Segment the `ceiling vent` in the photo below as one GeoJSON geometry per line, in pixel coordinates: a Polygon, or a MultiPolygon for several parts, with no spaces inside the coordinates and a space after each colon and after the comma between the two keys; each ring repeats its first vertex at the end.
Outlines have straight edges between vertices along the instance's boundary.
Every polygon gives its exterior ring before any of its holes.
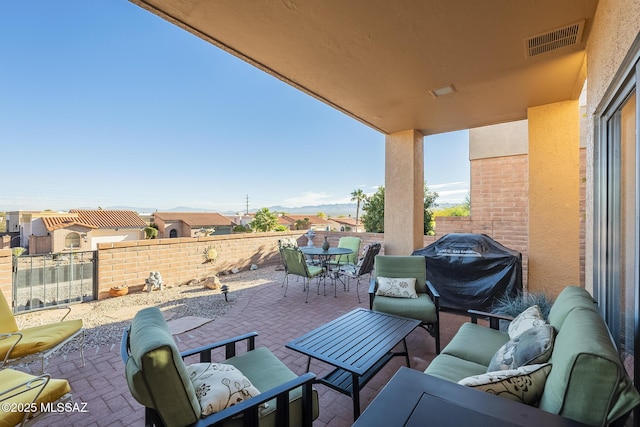
{"type": "Polygon", "coordinates": [[[573,24],[525,39],[526,57],[529,58],[562,48],[576,45],[581,42],[585,21],[583,20],[573,24]]]}

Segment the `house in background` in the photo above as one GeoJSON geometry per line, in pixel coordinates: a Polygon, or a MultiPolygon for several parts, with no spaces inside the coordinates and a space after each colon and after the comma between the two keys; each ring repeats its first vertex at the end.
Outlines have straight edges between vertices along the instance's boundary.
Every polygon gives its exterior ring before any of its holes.
{"type": "Polygon", "coordinates": [[[340,217],[338,218],[331,218],[331,222],[332,221],[338,224],[338,230],[341,231],[355,231],[353,232],[364,231],[360,220],[357,225],[355,218],[347,217],[340,217]]]}
{"type": "Polygon", "coordinates": [[[144,228],[147,224],[134,211],[118,210],[70,210],[69,213],[56,213],[51,215],[33,216],[22,216],[30,221],[21,224],[21,229],[30,234],[21,236],[26,239],[30,254],[36,254],[77,250],[95,250],[99,243],[130,241],[144,239],[144,228]]]}
{"type": "Polygon", "coordinates": [[[231,234],[234,223],[226,217],[218,213],[204,212],[154,212],[152,221],[158,228],[158,238],[196,237],[202,235],[214,235],[231,234]]]}
{"type": "Polygon", "coordinates": [[[29,246],[29,237],[31,234],[31,224],[40,217],[60,216],[71,215],[67,213],[47,210],[43,211],[23,210],[6,212],[6,232],[11,236],[11,247],[23,247],[25,248],[29,246]]]}
{"type": "Polygon", "coordinates": [[[290,230],[297,230],[295,229],[306,230],[312,228],[316,230],[334,231],[339,229],[339,224],[330,219],[325,219],[316,215],[284,214],[279,217],[279,223],[288,226],[290,230]],[[301,225],[298,229],[298,225],[301,225]],[[302,224],[307,224],[303,226],[302,224]]]}

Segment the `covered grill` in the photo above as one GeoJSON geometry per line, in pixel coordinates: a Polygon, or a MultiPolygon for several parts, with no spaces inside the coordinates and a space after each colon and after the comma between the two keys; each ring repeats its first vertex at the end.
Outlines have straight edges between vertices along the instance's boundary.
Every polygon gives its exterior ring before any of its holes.
{"type": "Polygon", "coordinates": [[[506,247],[484,234],[464,234],[452,233],[444,236],[427,247],[414,251],[413,255],[424,256],[426,261],[426,277],[436,288],[440,294],[441,307],[454,310],[464,310],[473,309],[490,311],[495,300],[505,295],[515,296],[522,291],[522,253],[506,247]]]}

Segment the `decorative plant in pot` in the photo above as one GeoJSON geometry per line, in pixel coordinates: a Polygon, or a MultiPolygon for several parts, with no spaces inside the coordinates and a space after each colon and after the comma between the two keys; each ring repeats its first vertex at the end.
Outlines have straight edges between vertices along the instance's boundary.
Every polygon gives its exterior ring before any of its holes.
{"type": "Polygon", "coordinates": [[[122,286],[117,286],[111,287],[109,292],[110,296],[114,297],[121,296],[128,294],[128,286],[126,285],[120,285],[122,286]]]}
{"type": "MultiPolygon", "coordinates": [[[[492,307],[492,313],[513,317],[514,318],[521,313],[530,307],[538,305],[545,320],[548,319],[548,315],[552,305],[553,305],[553,300],[548,297],[543,293],[528,293],[521,292],[514,296],[508,295],[503,296],[495,301],[492,307]]],[[[506,328],[509,323],[501,321],[500,324],[501,329],[506,328]]]]}

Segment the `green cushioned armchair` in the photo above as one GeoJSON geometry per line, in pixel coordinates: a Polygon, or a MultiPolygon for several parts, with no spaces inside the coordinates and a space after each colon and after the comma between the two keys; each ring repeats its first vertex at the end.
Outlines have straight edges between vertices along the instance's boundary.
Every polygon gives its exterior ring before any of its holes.
{"type": "Polygon", "coordinates": [[[418,256],[405,256],[379,255],[375,258],[375,277],[371,279],[369,292],[370,298],[370,309],[396,315],[421,320],[421,326],[435,339],[436,354],[440,354],[439,305],[439,294],[435,288],[426,278],[426,263],[424,257],[418,256]],[[419,298],[398,298],[376,295],[378,286],[377,277],[402,278],[416,278],[416,292],[419,298]]]}
{"type": "Polygon", "coordinates": [[[255,332],[232,338],[180,353],[159,309],[151,306],[138,312],[129,328],[124,331],[121,346],[121,355],[126,367],[126,377],[131,394],[145,409],[145,425],[168,426],[305,426],[310,427],[319,414],[318,397],[312,386],[315,376],[312,372],[298,376],[290,370],[265,347],[255,348],[255,332]],[[225,360],[219,361],[231,365],[242,372],[261,393],[228,408],[204,417],[193,385],[187,373],[187,367],[182,359],[193,356],[199,356],[199,362],[212,362],[212,349],[224,348],[225,360]],[[246,341],[247,351],[236,355],[237,343],[246,341]],[[259,407],[267,401],[267,408],[259,407]]]}

